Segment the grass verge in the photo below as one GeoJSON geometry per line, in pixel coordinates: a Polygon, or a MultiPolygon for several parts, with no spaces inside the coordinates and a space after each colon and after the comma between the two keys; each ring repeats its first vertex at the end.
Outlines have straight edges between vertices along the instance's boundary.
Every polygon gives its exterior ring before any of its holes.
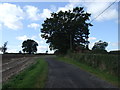
{"type": "Polygon", "coordinates": [[[8,82],[4,83],[2,88],[3,90],[9,88],[44,88],[46,79],[47,79],[48,67],[47,62],[44,62],[46,61],[42,58],[40,58],[36,61],[38,62],[32,65],[28,68],[21,72],[17,75],[12,77],[8,82]]]}
{"type": "Polygon", "coordinates": [[[117,77],[109,74],[108,75],[107,71],[102,71],[97,68],[94,68],[85,64],[78,62],[77,61],[67,57],[57,57],[57,60],[63,61],[67,63],[72,64],[78,67],[83,70],[91,73],[92,74],[93,74],[98,77],[114,85],[118,87],[120,87],[120,79],[119,81],[120,78],[117,77]]]}

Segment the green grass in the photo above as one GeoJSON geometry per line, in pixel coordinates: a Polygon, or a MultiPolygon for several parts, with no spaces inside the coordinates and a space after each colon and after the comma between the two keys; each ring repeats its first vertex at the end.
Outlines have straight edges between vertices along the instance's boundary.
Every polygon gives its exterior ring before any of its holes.
{"type": "Polygon", "coordinates": [[[110,83],[118,87],[120,87],[120,80],[118,80],[119,78],[113,75],[108,74],[107,71],[102,71],[97,68],[94,68],[85,64],[79,62],[70,58],[66,57],[57,57],[58,60],[63,61],[67,63],[72,64],[78,67],[83,70],[91,73],[92,74],[93,74],[98,77],[104,80],[105,80],[110,83]]]}
{"type": "Polygon", "coordinates": [[[47,61],[46,63],[45,60],[42,58],[40,58],[36,61],[38,62],[32,65],[28,68],[23,71],[17,75],[12,77],[8,82],[4,83],[2,88],[4,89],[9,88],[44,88],[46,79],[47,79],[48,69],[47,61]]]}

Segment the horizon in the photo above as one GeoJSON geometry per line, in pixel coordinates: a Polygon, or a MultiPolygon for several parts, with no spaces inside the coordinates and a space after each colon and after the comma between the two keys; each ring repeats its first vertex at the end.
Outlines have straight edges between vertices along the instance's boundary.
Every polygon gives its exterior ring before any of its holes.
{"type": "MultiPolygon", "coordinates": [[[[111,4],[111,2],[87,2],[73,2],[67,1],[69,2],[48,2],[50,3],[44,2],[33,2],[35,3],[27,2],[8,2],[10,3],[4,2],[0,3],[0,13],[1,11],[0,18],[0,36],[2,36],[1,40],[0,41],[0,48],[4,43],[4,42],[8,41],[8,46],[7,44],[8,49],[7,52],[9,53],[13,52],[14,53],[19,53],[19,51],[22,51],[21,45],[24,40],[31,39],[37,42],[40,45],[36,48],[38,49],[37,53],[45,53],[48,49],[48,53],[52,53],[55,51],[50,51],[48,47],[48,45],[42,37],[41,39],[41,34],[40,32],[41,26],[45,19],[50,17],[50,13],[53,12],[57,12],[61,10],[63,11],[71,9],[78,6],[79,7],[84,7],[85,12],[91,13],[91,17],[90,20],[94,19],[94,18],[102,12],[105,8],[111,4]]],[[[108,45],[106,49],[109,53],[109,51],[113,51],[120,50],[119,48],[118,35],[118,23],[119,25],[118,18],[118,3],[116,3],[113,5],[100,16],[92,22],[93,25],[90,29],[89,42],[90,40],[89,49],[90,49],[93,47],[94,43],[99,41],[100,40],[104,41],[108,43],[108,45]]]]}

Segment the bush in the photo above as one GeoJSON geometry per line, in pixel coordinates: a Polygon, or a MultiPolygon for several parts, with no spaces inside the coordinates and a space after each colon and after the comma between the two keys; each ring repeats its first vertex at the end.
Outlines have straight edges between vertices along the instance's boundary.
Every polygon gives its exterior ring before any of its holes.
{"type": "Polygon", "coordinates": [[[78,62],[80,62],[88,65],[92,67],[97,68],[103,71],[104,71],[104,70],[113,75],[119,76],[118,75],[118,64],[120,64],[120,60],[119,60],[117,55],[103,54],[92,54],[80,53],[78,54],[74,53],[70,54],[72,55],[67,55],[71,58],[72,58],[78,62]]]}
{"type": "Polygon", "coordinates": [[[109,53],[105,50],[97,49],[93,50],[90,52],[93,54],[105,54],[109,53]]]}
{"type": "Polygon", "coordinates": [[[109,54],[119,55],[120,54],[120,50],[116,51],[110,51],[109,54]]]}
{"type": "Polygon", "coordinates": [[[54,53],[55,55],[60,56],[66,55],[65,51],[64,53],[59,50],[56,50],[54,53]]]}

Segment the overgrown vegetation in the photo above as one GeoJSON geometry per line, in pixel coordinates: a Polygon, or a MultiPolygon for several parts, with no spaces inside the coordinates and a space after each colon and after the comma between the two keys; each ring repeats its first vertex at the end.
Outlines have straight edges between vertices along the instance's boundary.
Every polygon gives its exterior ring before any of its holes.
{"type": "MultiPolygon", "coordinates": [[[[106,64],[107,62],[106,58],[110,60],[108,61],[111,61],[111,59],[110,59],[112,56],[108,57],[110,56],[105,56],[101,57],[101,55],[98,55],[98,57],[93,55],[93,57],[89,55],[81,54],[83,55],[74,54],[76,55],[72,55],[69,57],[58,57],[58,60],[62,60],[63,61],[74,65],[79,67],[84,70],[93,74],[100,78],[105,80],[114,85],[120,87],[120,77],[119,79],[118,75],[108,74],[111,72],[107,71],[112,68],[117,66],[112,64],[114,63],[113,62],[108,62],[107,67],[109,67],[108,69],[104,69],[103,70],[104,66],[101,66],[101,69],[100,66],[98,68],[97,65],[101,65],[103,64],[97,64],[95,63],[99,62],[97,63],[104,62],[103,60],[105,60],[106,64]],[[111,67],[111,68],[110,68],[110,65],[111,67]],[[91,59],[88,59],[89,58],[91,59]]],[[[113,56],[113,58],[112,60],[118,60],[117,57],[113,56]]]]}
{"type": "Polygon", "coordinates": [[[45,86],[45,82],[47,78],[48,69],[47,62],[43,61],[45,60],[41,58],[39,59],[38,59],[37,63],[31,66],[19,74],[10,79],[9,81],[3,84],[3,90],[9,88],[43,88],[45,86]]]}
{"type": "Polygon", "coordinates": [[[112,75],[118,76],[119,75],[120,76],[118,73],[118,63],[120,63],[120,60],[118,60],[118,55],[114,55],[104,54],[96,54],[82,53],[78,54],[74,53],[69,54],[71,53],[69,53],[68,57],[72,58],[78,62],[83,63],[90,66],[94,68],[97,68],[101,70],[102,71],[108,71],[106,72],[112,75]]]}

